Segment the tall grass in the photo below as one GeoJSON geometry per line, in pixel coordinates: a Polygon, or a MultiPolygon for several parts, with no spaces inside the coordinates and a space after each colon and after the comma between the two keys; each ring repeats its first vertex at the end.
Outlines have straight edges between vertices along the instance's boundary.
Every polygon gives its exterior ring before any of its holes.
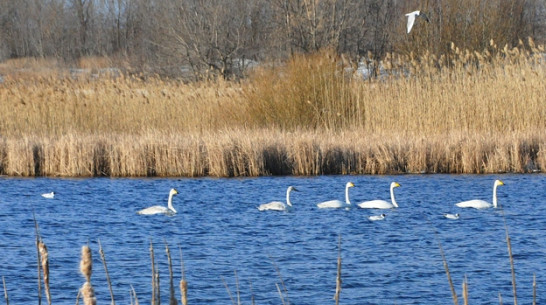
{"type": "Polygon", "coordinates": [[[310,55],[298,55],[281,65],[264,65],[240,83],[219,81],[187,84],[155,77],[125,76],[106,78],[70,78],[59,72],[57,76],[17,77],[16,73],[8,73],[0,87],[0,174],[29,176],[38,175],[67,176],[251,176],[275,174],[309,175],[354,173],[359,174],[421,172],[468,173],[525,172],[544,170],[546,163],[546,68],[543,46],[537,46],[531,41],[516,48],[499,47],[493,42],[482,53],[465,51],[452,46],[450,52],[440,57],[426,54],[420,57],[389,54],[380,62],[371,63],[380,77],[363,82],[354,68],[329,50],[310,55]]]}

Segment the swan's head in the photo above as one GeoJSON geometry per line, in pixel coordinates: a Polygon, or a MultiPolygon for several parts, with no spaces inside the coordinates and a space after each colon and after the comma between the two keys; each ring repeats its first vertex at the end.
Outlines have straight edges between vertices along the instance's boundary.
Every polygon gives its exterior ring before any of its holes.
{"type": "Polygon", "coordinates": [[[174,189],[171,189],[169,194],[172,196],[175,195],[179,194],[177,190],[173,188],[174,189]]]}
{"type": "Polygon", "coordinates": [[[500,180],[496,180],[494,184],[495,188],[497,186],[504,185],[504,182],[500,180]]]}
{"type": "Polygon", "coordinates": [[[391,188],[400,187],[400,184],[396,182],[392,182],[391,184],[391,188]]]}
{"type": "Polygon", "coordinates": [[[288,192],[295,191],[299,191],[299,190],[292,186],[289,186],[288,188],[288,192]]]}
{"type": "Polygon", "coordinates": [[[346,185],[347,188],[356,186],[351,182],[348,182],[346,185]]]}

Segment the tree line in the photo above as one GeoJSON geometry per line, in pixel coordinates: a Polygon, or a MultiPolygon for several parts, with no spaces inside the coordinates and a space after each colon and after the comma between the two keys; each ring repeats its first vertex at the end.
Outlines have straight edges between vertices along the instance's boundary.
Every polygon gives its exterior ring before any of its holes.
{"type": "Polygon", "coordinates": [[[377,0],[0,0],[0,60],[27,57],[53,58],[70,63],[84,57],[97,56],[111,59],[114,65],[122,63],[136,72],[148,72],[171,76],[190,75],[197,79],[213,74],[229,78],[244,72],[247,67],[259,62],[283,60],[296,53],[306,53],[328,48],[354,59],[367,55],[377,59],[390,52],[419,54],[425,51],[440,55],[448,51],[452,42],[461,49],[484,50],[492,40],[498,45],[516,45],[520,39],[531,37],[540,42],[546,41],[546,2],[542,0],[439,0],[435,1],[377,0]],[[404,14],[418,9],[427,13],[431,23],[418,23],[409,35],[405,33],[406,19],[404,14]]]}

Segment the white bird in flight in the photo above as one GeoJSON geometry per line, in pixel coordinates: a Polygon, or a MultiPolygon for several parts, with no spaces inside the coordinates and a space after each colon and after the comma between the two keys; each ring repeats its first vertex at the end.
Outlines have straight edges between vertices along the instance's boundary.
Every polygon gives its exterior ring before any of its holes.
{"type": "Polygon", "coordinates": [[[427,16],[423,13],[418,10],[404,15],[408,17],[407,26],[407,33],[409,34],[415,22],[416,18],[416,17],[420,17],[424,19],[428,22],[430,22],[427,16]]]}

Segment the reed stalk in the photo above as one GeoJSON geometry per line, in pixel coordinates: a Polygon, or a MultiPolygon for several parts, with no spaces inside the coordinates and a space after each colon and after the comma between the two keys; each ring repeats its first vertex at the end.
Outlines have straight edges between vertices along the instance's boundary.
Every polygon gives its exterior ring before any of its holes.
{"type": "Polygon", "coordinates": [[[276,271],[277,275],[279,278],[282,289],[278,291],[283,292],[285,293],[282,296],[281,294],[281,299],[283,303],[289,305],[290,303],[288,296],[288,292],[283,279],[281,272],[276,263],[270,255],[269,257],[276,271]]]}
{"type": "Polygon", "coordinates": [[[225,287],[229,297],[231,301],[232,305],[237,305],[236,301],[235,300],[232,295],[228,285],[227,284],[227,283],[223,277],[221,277],[222,283],[223,281],[224,287],[225,287]]]}
{"type": "Polygon", "coordinates": [[[337,305],[339,304],[341,289],[342,280],[341,277],[341,267],[342,263],[341,254],[341,235],[339,236],[338,247],[337,270],[336,283],[336,289],[334,299],[335,300],[335,304],[337,305]]]}
{"type": "Polygon", "coordinates": [[[168,260],[169,276],[169,289],[170,293],[169,304],[172,305],[176,305],[178,302],[175,296],[174,279],[172,263],[171,255],[170,250],[166,241],[165,242],[165,248],[168,260]]]}
{"type": "Polygon", "coordinates": [[[446,274],[449,284],[454,304],[454,305],[458,305],[458,298],[450,273],[447,261],[442,247],[440,242],[438,242],[438,244],[442,258],[443,263],[446,274]]]}
{"type": "Polygon", "coordinates": [[[536,279],[536,274],[533,274],[533,285],[532,283],[533,291],[533,299],[532,304],[534,305],[538,304],[536,302],[536,292],[537,288],[536,279]]]}
{"type": "Polygon", "coordinates": [[[463,305],[467,305],[469,304],[468,291],[468,283],[466,275],[465,276],[462,287],[463,305]]]}
{"type": "Polygon", "coordinates": [[[109,274],[105,257],[104,251],[101,244],[100,240],[98,240],[99,248],[99,252],[103,265],[105,272],[106,277],[108,285],[111,298],[111,304],[114,305],[115,305],[115,300],[114,296],[113,289],[110,278],[109,274]]]}
{"type": "Polygon", "coordinates": [[[42,267],[40,253],[39,245],[41,241],[38,224],[36,218],[34,210],[33,213],[33,217],[35,232],[35,244],[37,253],[37,257],[38,263],[37,261],[38,289],[38,305],[41,305],[42,294],[41,277],[41,269],[42,267]]]}
{"type": "Polygon", "coordinates": [[[278,293],[281,300],[281,304],[286,305],[284,298],[283,293],[278,283],[275,283],[276,288],[278,293]]]}
{"type": "Polygon", "coordinates": [[[5,278],[3,275],[2,278],[4,294],[6,305],[9,305],[9,300],[7,288],[5,280],[5,278]]]}
{"type": "Polygon", "coordinates": [[[40,241],[38,245],[39,251],[40,253],[41,263],[43,274],[44,290],[45,288],[46,297],[49,305],[51,305],[51,294],[50,290],[49,271],[49,265],[48,252],[47,247],[43,241],[40,241]]]}
{"type": "Polygon", "coordinates": [[[507,246],[508,250],[510,264],[511,270],[512,286],[514,302],[514,305],[518,305],[517,298],[516,279],[514,261],[512,251],[511,242],[505,217],[503,212],[504,225],[505,229],[507,246]]]}
{"type": "Polygon", "coordinates": [[[131,304],[138,305],[139,305],[139,303],[137,295],[135,290],[133,286],[131,284],[131,293],[130,291],[131,299],[131,304]]]}
{"type": "Polygon", "coordinates": [[[149,248],[151,260],[151,264],[152,292],[152,299],[151,304],[154,305],[159,305],[159,303],[157,299],[158,298],[157,294],[159,294],[159,289],[157,281],[156,274],[154,251],[153,244],[151,240],[150,243],[150,248],[149,248]]]}

